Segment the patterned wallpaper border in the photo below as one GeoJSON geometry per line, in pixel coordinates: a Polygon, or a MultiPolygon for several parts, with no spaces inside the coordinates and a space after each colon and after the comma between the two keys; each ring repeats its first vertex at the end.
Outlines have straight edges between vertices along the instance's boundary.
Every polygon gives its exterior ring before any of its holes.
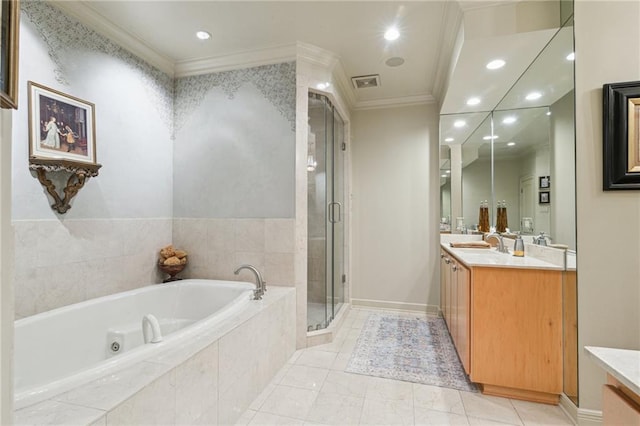
{"type": "Polygon", "coordinates": [[[41,36],[48,48],[49,56],[56,66],[54,73],[57,82],[64,86],[70,86],[70,82],[66,79],[68,67],[77,65],[68,62],[68,58],[80,52],[98,52],[119,60],[138,73],[144,84],[145,89],[152,100],[164,122],[171,127],[173,119],[174,79],[170,76],[152,66],[105,37],[90,29],[81,23],[41,0],[29,0],[20,2],[22,15],[28,19],[41,36]]]}
{"type": "Polygon", "coordinates": [[[54,73],[56,79],[61,85],[70,86],[67,76],[67,68],[71,65],[64,61],[71,54],[83,51],[102,53],[118,60],[137,71],[164,122],[169,124],[172,135],[183,126],[188,117],[201,103],[209,90],[220,87],[231,100],[243,84],[253,84],[290,124],[292,131],[295,131],[296,62],[292,62],[179,78],[174,78],[155,68],[110,40],[41,0],[21,1],[21,10],[41,36],[48,48],[49,56],[56,66],[54,73]]]}
{"type": "Polygon", "coordinates": [[[220,88],[227,95],[228,99],[233,99],[235,94],[242,85],[249,83],[253,84],[263,95],[265,99],[274,105],[284,118],[289,121],[293,132],[295,128],[296,73],[296,62],[284,63],[216,73],[185,77],[176,79],[174,122],[174,128],[176,132],[181,129],[190,114],[198,107],[205,97],[208,91],[214,88],[220,88]]]}

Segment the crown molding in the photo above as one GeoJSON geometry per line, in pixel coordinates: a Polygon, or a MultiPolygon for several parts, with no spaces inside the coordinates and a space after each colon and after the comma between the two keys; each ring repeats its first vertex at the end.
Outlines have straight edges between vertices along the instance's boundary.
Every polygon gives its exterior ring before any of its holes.
{"type": "Polygon", "coordinates": [[[314,65],[317,65],[328,68],[332,70],[340,61],[339,56],[332,52],[310,44],[301,42],[298,42],[294,44],[297,48],[297,58],[304,60],[314,65]]]}
{"type": "Polygon", "coordinates": [[[160,54],[146,44],[141,40],[128,32],[124,29],[112,23],[90,6],[87,1],[56,1],[46,0],[48,4],[60,10],[67,15],[74,18],[98,33],[106,37],[131,53],[169,75],[174,77],[174,62],[170,59],[160,54]]]}
{"type": "Polygon", "coordinates": [[[391,108],[421,105],[431,104],[436,102],[436,98],[429,94],[419,95],[390,98],[366,101],[359,101],[355,103],[354,108],[356,110],[365,110],[374,109],[391,108]]]}
{"type": "Polygon", "coordinates": [[[180,77],[249,68],[286,62],[295,61],[297,57],[297,44],[295,43],[281,45],[249,50],[228,54],[212,57],[181,61],[176,62],[175,67],[175,76],[180,77]]]}

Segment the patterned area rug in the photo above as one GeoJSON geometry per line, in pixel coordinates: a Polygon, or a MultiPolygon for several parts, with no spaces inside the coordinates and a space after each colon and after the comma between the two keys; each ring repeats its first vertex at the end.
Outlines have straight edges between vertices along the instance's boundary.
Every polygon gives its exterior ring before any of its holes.
{"type": "Polygon", "coordinates": [[[431,317],[423,318],[414,318],[385,314],[371,314],[366,321],[345,371],[360,374],[444,387],[465,391],[478,392],[477,387],[467,378],[442,318],[431,317]]]}

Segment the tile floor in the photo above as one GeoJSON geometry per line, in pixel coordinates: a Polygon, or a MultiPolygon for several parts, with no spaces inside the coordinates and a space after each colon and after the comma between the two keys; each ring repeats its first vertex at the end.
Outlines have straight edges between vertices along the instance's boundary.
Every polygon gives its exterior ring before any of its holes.
{"type": "Polygon", "coordinates": [[[453,425],[525,425],[574,425],[560,407],[495,397],[425,385],[360,375],[344,372],[365,320],[372,311],[365,309],[352,309],[333,343],[297,351],[239,420],[236,425],[453,425]]]}

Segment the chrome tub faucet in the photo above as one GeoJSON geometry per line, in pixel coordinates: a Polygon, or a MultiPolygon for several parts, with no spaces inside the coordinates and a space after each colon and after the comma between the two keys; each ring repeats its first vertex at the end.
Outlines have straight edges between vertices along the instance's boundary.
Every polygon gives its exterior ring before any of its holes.
{"type": "Polygon", "coordinates": [[[254,295],[253,300],[261,300],[263,295],[266,291],[266,282],[263,280],[261,275],[257,268],[252,265],[247,264],[243,264],[237,268],[234,272],[235,275],[238,275],[241,270],[246,269],[251,270],[255,276],[256,284],[256,288],[254,291],[254,295]]]}

